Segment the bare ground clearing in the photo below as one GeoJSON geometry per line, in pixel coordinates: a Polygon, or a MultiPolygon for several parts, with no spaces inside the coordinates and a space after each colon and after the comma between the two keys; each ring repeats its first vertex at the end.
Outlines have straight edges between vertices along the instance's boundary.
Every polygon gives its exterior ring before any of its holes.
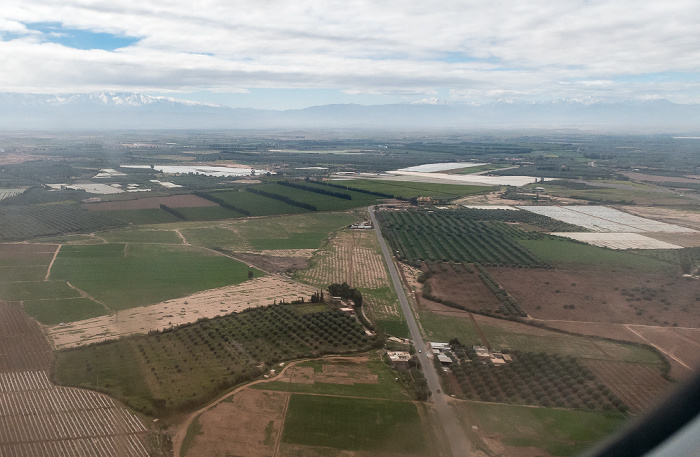
{"type": "Polygon", "coordinates": [[[344,358],[342,359],[324,359],[321,372],[315,372],[314,367],[293,366],[286,370],[283,376],[280,377],[280,381],[285,382],[305,384],[322,383],[351,385],[356,383],[371,384],[378,384],[378,375],[372,373],[364,363],[369,359],[365,358],[354,358],[350,359],[344,358]]]}
{"type": "Polygon", "coordinates": [[[499,306],[499,302],[495,296],[482,281],[473,267],[459,265],[457,264],[452,267],[445,265],[436,267],[436,271],[428,281],[432,290],[432,295],[462,305],[468,309],[477,310],[483,310],[497,309],[499,306]]]}
{"type": "Polygon", "coordinates": [[[302,296],[307,298],[317,290],[312,287],[275,275],[269,275],[239,284],[201,292],[185,297],[168,301],[153,305],[122,311],[118,313],[68,324],[48,327],[48,334],[55,348],[74,347],[108,339],[113,339],[135,333],[146,333],[150,330],[157,330],[193,322],[200,318],[210,318],[244,310],[248,308],[272,304],[275,300],[279,301],[283,298],[287,301],[295,300],[302,296]]]}
{"type": "Polygon", "coordinates": [[[198,421],[201,427],[200,434],[196,436],[186,455],[191,456],[218,456],[231,455],[251,457],[261,457],[275,455],[275,445],[282,430],[285,407],[290,394],[285,392],[276,392],[251,389],[244,389],[199,415],[198,421]]]}
{"type": "Polygon", "coordinates": [[[497,267],[488,269],[498,283],[512,295],[529,315],[537,319],[649,325],[671,325],[681,323],[687,327],[700,327],[700,306],[695,306],[700,295],[700,281],[688,280],[660,274],[635,274],[583,271],[519,269],[497,267]]]}

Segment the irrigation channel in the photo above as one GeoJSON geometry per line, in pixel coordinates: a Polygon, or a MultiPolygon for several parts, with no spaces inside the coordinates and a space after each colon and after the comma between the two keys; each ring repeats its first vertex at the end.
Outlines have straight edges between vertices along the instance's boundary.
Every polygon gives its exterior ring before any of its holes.
{"type": "Polygon", "coordinates": [[[383,237],[372,206],[368,210],[378,238],[395,289],[410,332],[412,342],[418,353],[418,357],[429,387],[436,411],[450,446],[453,457],[467,457],[470,453],[470,444],[461,428],[454,412],[446,402],[442,393],[438,375],[433,364],[428,357],[426,347],[407,299],[396,267],[391,254],[383,237]]]}

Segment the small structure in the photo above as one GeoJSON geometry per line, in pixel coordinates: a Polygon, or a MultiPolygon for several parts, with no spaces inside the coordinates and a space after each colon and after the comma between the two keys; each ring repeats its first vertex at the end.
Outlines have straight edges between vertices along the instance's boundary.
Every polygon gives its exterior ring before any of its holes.
{"type": "Polygon", "coordinates": [[[439,361],[442,365],[450,365],[453,361],[450,357],[444,354],[438,354],[437,357],[439,361]]]}
{"type": "Polygon", "coordinates": [[[350,225],[351,230],[352,229],[373,229],[373,225],[371,221],[363,221],[350,225]]]}
{"type": "Polygon", "coordinates": [[[449,343],[437,342],[429,342],[430,347],[435,351],[435,350],[442,351],[449,350],[450,348],[449,343]]]}
{"type": "Polygon", "coordinates": [[[349,314],[353,315],[355,314],[355,310],[353,308],[349,307],[341,307],[340,310],[341,311],[345,312],[349,314]]]}
{"type": "Polygon", "coordinates": [[[473,348],[475,352],[477,357],[481,360],[486,360],[491,358],[491,355],[488,349],[484,346],[473,346],[473,348]]]}
{"type": "Polygon", "coordinates": [[[409,360],[410,360],[411,356],[408,352],[404,351],[387,351],[387,355],[392,363],[396,368],[407,368],[409,360]]]}

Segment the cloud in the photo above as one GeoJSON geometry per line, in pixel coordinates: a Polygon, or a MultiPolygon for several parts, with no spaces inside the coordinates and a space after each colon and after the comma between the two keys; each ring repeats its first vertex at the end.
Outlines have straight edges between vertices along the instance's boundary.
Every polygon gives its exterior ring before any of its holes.
{"type": "Polygon", "coordinates": [[[681,77],[659,82],[646,74],[700,74],[700,35],[696,31],[696,18],[700,16],[700,4],[691,1],[571,0],[560,2],[533,0],[527,2],[458,0],[383,2],[356,0],[270,0],[262,3],[249,0],[202,0],[194,3],[177,0],[124,0],[117,4],[103,0],[5,0],[0,25],[0,58],[5,66],[0,76],[0,91],[64,92],[106,90],[172,91],[242,91],[257,88],[331,88],[347,94],[427,94],[449,90],[455,97],[485,100],[502,97],[547,98],[587,95],[622,97],[660,96],[684,101],[700,101],[698,85],[681,77]],[[64,29],[122,37],[139,37],[118,50],[77,49],[76,45],[56,43],[45,31],[32,31],[26,24],[56,22],[64,29]],[[637,82],[621,81],[626,76],[637,76],[637,82]]]}

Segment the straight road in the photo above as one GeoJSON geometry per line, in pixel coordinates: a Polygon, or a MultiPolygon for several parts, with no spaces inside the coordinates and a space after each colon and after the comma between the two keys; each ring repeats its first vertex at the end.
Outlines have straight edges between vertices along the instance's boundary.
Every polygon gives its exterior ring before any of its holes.
{"type": "Polygon", "coordinates": [[[380,244],[381,249],[385,259],[404,315],[407,323],[414,346],[419,352],[417,354],[425,376],[437,414],[449,443],[453,457],[467,457],[470,453],[470,445],[453,411],[447,403],[442,393],[438,375],[432,362],[428,357],[426,347],[407,299],[396,267],[392,256],[382,235],[374,212],[374,208],[370,206],[368,210],[380,244]]]}

